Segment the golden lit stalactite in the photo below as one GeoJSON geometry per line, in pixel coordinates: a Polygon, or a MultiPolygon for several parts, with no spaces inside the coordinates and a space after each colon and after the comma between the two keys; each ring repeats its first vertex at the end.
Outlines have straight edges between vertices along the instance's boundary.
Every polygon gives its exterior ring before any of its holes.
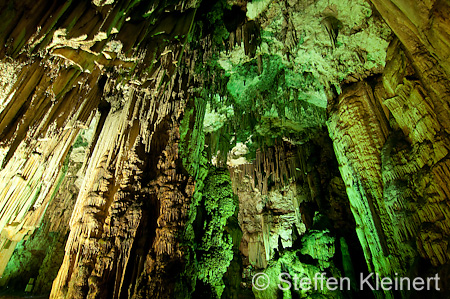
{"type": "Polygon", "coordinates": [[[416,75],[416,69],[411,67],[411,63],[398,41],[393,41],[388,51],[389,58],[381,82],[377,84],[375,95],[386,107],[391,115],[391,122],[398,133],[392,134],[382,152],[384,192],[389,207],[388,211],[393,222],[399,241],[405,243],[405,248],[408,240],[412,240],[416,243],[418,252],[423,258],[428,259],[434,266],[446,264],[450,258],[447,252],[447,244],[445,240],[450,232],[448,222],[450,218],[448,205],[449,193],[446,181],[449,177],[448,166],[450,162],[448,158],[449,139],[443,128],[446,124],[439,121],[437,110],[440,104],[428,93],[423,82],[416,75]]]}
{"type": "MultiPolygon", "coordinates": [[[[104,73],[113,69],[121,74],[117,84],[133,89],[133,84],[119,83],[136,65],[139,58],[148,67],[149,60],[158,59],[163,51],[169,52],[152,68],[138,70],[145,73],[152,69],[155,77],[148,77],[147,86],[154,86],[170,94],[165,98],[170,98],[174,83],[168,86],[181,55],[182,44],[186,42],[188,33],[194,16],[196,1],[183,4],[177,8],[186,13],[164,11],[163,19],[170,20],[177,14],[179,22],[174,27],[172,22],[160,22],[144,29],[143,35],[117,35],[119,28],[124,27],[126,31],[133,27],[127,14],[137,2],[119,1],[112,6],[98,7],[92,6],[87,2],[44,5],[42,0],[22,4],[12,3],[5,5],[2,14],[13,14],[12,22],[3,23],[4,29],[0,35],[6,42],[1,45],[1,57],[7,55],[26,62],[15,78],[11,76],[10,85],[15,84],[2,101],[2,110],[0,116],[1,159],[4,167],[1,173],[2,179],[1,220],[2,225],[1,244],[2,251],[1,270],[5,267],[17,242],[38,227],[49,202],[59,186],[60,169],[80,129],[88,127],[100,103],[104,85],[104,73]],[[156,46],[147,51],[139,51],[135,45],[150,40],[145,34],[158,36],[154,39],[156,46]],[[165,48],[163,40],[172,35],[179,37],[173,49],[165,48]],[[112,36],[121,37],[126,41],[112,40],[112,36]],[[21,14],[29,17],[19,18],[21,14]]],[[[119,151],[114,155],[118,161],[124,161],[137,138],[149,149],[152,126],[147,126],[148,119],[158,118],[152,125],[157,125],[164,116],[176,110],[182,111],[177,103],[165,104],[155,101],[151,91],[143,91],[137,98],[139,103],[132,107],[133,126],[130,132],[123,133],[131,140],[118,138],[119,151]]],[[[87,197],[94,201],[87,213],[92,221],[101,216],[95,206],[98,196],[92,194],[87,197]]],[[[94,220],[91,226],[77,231],[95,235],[97,227],[94,220]]],[[[90,160],[98,161],[98,151],[89,155],[90,160]]],[[[113,111],[120,110],[121,100],[114,103],[113,111]]],[[[105,128],[104,119],[99,123],[99,133],[105,128]]],[[[74,216],[81,211],[76,204],[74,216]]],[[[128,128],[127,120],[123,119],[123,127],[128,128]]],[[[163,11],[159,8],[155,12],[159,15],[163,11]]],[[[136,219],[135,227],[139,225],[138,215],[136,219]]],[[[136,79],[134,85],[143,83],[136,79]]],[[[117,169],[127,169],[122,164],[117,169]]],[[[94,142],[90,151],[98,144],[94,142]]],[[[124,193],[119,191],[119,199],[124,193]]],[[[68,241],[73,242],[73,235],[68,241]]],[[[146,76],[136,76],[140,79],[146,76]]],[[[105,142],[104,138],[98,142],[105,142]]]]}
{"type": "MultiPolygon", "coordinates": [[[[364,1],[343,0],[197,1],[89,0],[76,1],[14,0],[0,4],[0,71],[0,168],[0,276],[7,266],[1,284],[21,285],[17,276],[36,277],[36,288],[48,292],[51,268],[60,268],[54,283],[51,298],[171,298],[176,295],[197,296],[213,293],[239,296],[244,287],[257,298],[272,297],[251,287],[251,274],[257,268],[275,276],[282,271],[299,274],[294,268],[326,272],[336,277],[353,272],[352,265],[364,273],[364,257],[370,271],[392,277],[395,273],[412,277],[439,272],[444,282],[450,270],[449,147],[450,120],[449,1],[378,0],[364,1]],[[228,231],[233,238],[217,247],[233,244],[233,250],[212,250],[199,233],[213,221],[223,221],[213,232],[228,231]],[[239,210],[232,226],[224,215],[232,209],[228,175],[217,175],[215,167],[228,166],[233,189],[239,198],[239,210]],[[39,266],[43,240],[56,231],[57,248],[48,250],[43,263],[39,266]],[[229,206],[203,209],[226,193],[229,206]],[[189,241],[181,243],[187,222],[189,241]],[[60,252],[67,238],[64,258],[60,252]],[[87,130],[93,130],[89,138],[83,137],[87,130]],[[335,253],[343,256],[341,266],[335,253]],[[358,237],[365,256],[359,251],[358,237]]],[[[380,291],[375,296],[391,298],[393,293],[380,291]]],[[[301,290],[297,295],[310,298],[314,294],[301,290]]],[[[320,294],[337,298],[344,294],[338,292],[320,294]]]]}
{"type": "Polygon", "coordinates": [[[434,1],[392,0],[370,0],[405,47],[405,53],[411,61],[417,75],[423,83],[423,86],[427,91],[434,104],[434,110],[438,120],[442,125],[446,133],[450,133],[450,91],[449,87],[450,77],[450,65],[449,61],[450,53],[450,40],[449,29],[450,5],[445,1],[434,1]]]}
{"type": "MultiPolygon", "coordinates": [[[[96,86],[96,78],[77,77],[73,78],[69,75],[70,86],[64,87],[65,93],[57,88],[58,84],[63,80],[67,80],[66,75],[71,73],[70,69],[55,67],[52,72],[44,73],[52,67],[44,68],[40,67],[38,62],[22,69],[15,84],[10,92],[14,100],[7,104],[0,115],[0,125],[2,129],[2,146],[5,150],[5,154],[2,158],[3,168],[0,172],[1,181],[0,188],[3,195],[0,200],[1,211],[0,218],[0,228],[2,238],[5,243],[8,239],[17,242],[40,226],[40,222],[55,189],[62,165],[80,129],[87,127],[93,118],[92,110],[99,92],[96,86]],[[77,98],[72,98],[70,103],[66,97],[66,93],[71,94],[76,92],[81,95],[77,98]],[[40,79],[34,82],[28,81],[30,75],[37,74],[40,79]],[[59,90],[57,97],[53,91],[59,90]]],[[[11,253],[8,245],[8,253],[2,254],[5,264],[0,267],[2,273],[11,253]]]]}
{"type": "MultiPolygon", "coordinates": [[[[177,142],[179,135],[177,126],[188,94],[185,79],[175,66],[182,58],[183,43],[176,43],[159,50],[155,55],[162,55],[158,63],[154,65],[150,77],[141,77],[129,83],[118,82],[113,78],[107,79],[104,95],[113,94],[105,99],[111,106],[95,144],[71,220],[71,230],[66,247],[66,255],[52,289],[51,298],[83,298],[87,296],[103,296],[118,298],[124,294],[140,296],[142,292],[163,296],[171,288],[160,283],[170,273],[165,273],[166,264],[181,264],[183,254],[178,247],[178,231],[183,224],[193,187],[191,182],[186,185],[187,178],[175,167],[178,156],[177,142]],[[138,278],[145,277],[136,281],[131,281],[128,275],[138,278]]],[[[187,21],[194,16],[188,13],[187,21]]]]}

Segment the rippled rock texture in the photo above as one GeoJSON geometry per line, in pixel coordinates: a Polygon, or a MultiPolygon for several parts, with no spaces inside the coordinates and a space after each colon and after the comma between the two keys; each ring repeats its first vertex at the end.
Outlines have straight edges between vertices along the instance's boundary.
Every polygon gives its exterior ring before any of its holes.
{"type": "Polygon", "coordinates": [[[406,292],[385,291],[363,292],[356,287],[358,273],[378,272],[381,277],[405,276],[414,277],[441,276],[440,284],[428,293],[434,296],[448,295],[450,219],[449,200],[450,64],[450,7],[446,1],[377,0],[365,1],[288,0],[146,1],[142,0],[70,1],[0,1],[0,88],[0,286],[60,298],[259,298],[324,296],[334,298],[412,296],[406,292]],[[252,287],[252,275],[262,271],[275,279],[280,272],[312,278],[316,272],[326,271],[327,277],[352,277],[351,291],[280,291],[274,283],[265,292],[252,287]]]}

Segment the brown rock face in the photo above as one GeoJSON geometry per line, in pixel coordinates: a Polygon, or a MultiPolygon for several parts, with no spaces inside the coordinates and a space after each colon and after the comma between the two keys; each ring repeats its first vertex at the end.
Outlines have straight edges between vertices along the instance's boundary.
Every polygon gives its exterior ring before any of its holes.
{"type": "Polygon", "coordinates": [[[448,19],[450,11],[446,1],[417,2],[411,1],[372,1],[383,17],[397,35],[404,48],[400,46],[394,48],[400,48],[393,56],[387,68],[390,72],[396,69],[405,76],[397,76],[400,80],[387,76],[382,80],[387,94],[380,97],[389,109],[408,141],[399,149],[393,149],[391,143],[386,152],[392,162],[387,165],[385,183],[388,188],[393,185],[403,185],[398,210],[392,213],[395,220],[405,215],[411,215],[401,224],[396,224],[404,237],[416,231],[416,241],[417,249],[421,256],[430,260],[433,265],[447,265],[449,256],[447,240],[449,219],[447,203],[449,199],[448,184],[449,105],[449,48],[448,19]],[[412,73],[405,56],[410,60],[415,72],[408,78],[408,72],[412,73]],[[408,181],[405,187],[404,181],[408,181]],[[407,211],[413,211],[412,215],[407,211]]]}
{"type": "Polygon", "coordinates": [[[312,228],[315,213],[319,212],[327,216],[333,223],[331,229],[345,233],[354,229],[354,224],[348,204],[348,200],[342,180],[339,176],[331,143],[327,136],[321,134],[308,145],[294,146],[286,142],[271,147],[262,152],[258,152],[254,163],[229,167],[235,194],[239,197],[239,222],[243,232],[240,250],[251,265],[261,268],[265,268],[274,255],[285,248],[295,247],[296,238],[312,228]]]}
{"type": "Polygon", "coordinates": [[[449,4],[445,1],[430,1],[422,2],[399,0],[392,1],[374,0],[372,2],[394,32],[406,49],[406,53],[410,58],[417,75],[423,83],[425,88],[429,92],[429,96],[433,98],[436,104],[436,111],[439,121],[443,123],[445,128],[448,128],[448,99],[449,95],[448,84],[450,73],[449,56],[450,50],[449,45],[450,37],[448,30],[449,4]]]}
{"type": "Polygon", "coordinates": [[[9,90],[2,102],[0,121],[2,154],[1,211],[0,223],[2,256],[0,270],[3,271],[17,243],[42,224],[45,231],[39,231],[43,235],[55,230],[64,238],[70,221],[70,233],[67,240],[65,256],[54,285],[51,297],[59,298],[112,297],[129,296],[146,297],[148,292],[170,297],[171,285],[161,283],[171,273],[167,268],[178,268],[175,274],[180,271],[183,254],[176,239],[184,223],[193,189],[193,183],[179,166],[178,143],[179,138],[178,125],[187,97],[187,74],[175,71],[177,63],[181,63],[182,50],[194,15],[193,4],[185,3],[181,6],[164,9],[163,4],[148,4],[165,17],[150,27],[128,23],[134,3],[105,3],[101,6],[94,6],[87,1],[80,3],[48,4],[44,0],[24,3],[11,3],[2,5],[2,13],[14,15],[2,32],[1,54],[6,68],[11,74],[5,83],[9,90]],[[71,196],[55,195],[61,187],[70,189],[75,180],[64,180],[62,166],[80,130],[90,126],[94,129],[87,148],[80,183],[71,196]],[[142,43],[147,35],[161,34],[145,47],[142,43]],[[21,62],[16,70],[12,69],[6,60],[13,58],[21,62]],[[164,42],[170,35],[177,36],[177,42],[164,42]],[[134,67],[145,63],[144,71],[134,67]],[[62,221],[59,228],[52,222],[62,221]],[[125,35],[117,34],[120,27],[125,35]],[[53,216],[52,221],[44,217],[53,216]],[[135,34],[141,30],[143,35],[135,34]]]}
{"type": "Polygon", "coordinates": [[[115,113],[111,111],[105,121],[103,129],[88,168],[89,184],[82,187],[71,223],[71,231],[66,247],[66,254],[58,276],[54,282],[51,297],[56,298],[66,297],[83,298],[87,296],[118,298],[125,295],[130,297],[147,298],[147,294],[160,294],[169,298],[174,287],[167,283],[165,272],[167,267],[181,267],[183,254],[178,246],[176,237],[185,220],[193,187],[184,174],[178,174],[176,167],[178,156],[177,141],[179,137],[178,128],[172,125],[176,120],[169,117],[162,119],[156,126],[155,134],[144,141],[139,132],[139,128],[123,125],[140,116],[127,113],[140,111],[144,105],[151,105],[145,95],[133,90],[130,94],[135,98],[126,102],[132,104],[115,113]],[[116,142],[102,142],[109,139],[127,143],[130,150],[126,153],[122,153],[116,142]],[[112,281],[109,277],[116,277],[112,281]]]}

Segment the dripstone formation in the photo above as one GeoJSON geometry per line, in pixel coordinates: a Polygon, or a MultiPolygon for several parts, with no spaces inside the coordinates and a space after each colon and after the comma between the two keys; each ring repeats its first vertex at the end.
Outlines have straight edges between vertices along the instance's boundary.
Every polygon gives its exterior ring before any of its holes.
{"type": "Polygon", "coordinates": [[[377,0],[214,0],[104,0],[82,1],[17,0],[0,2],[0,206],[0,295],[23,297],[25,293],[60,298],[417,298],[447,298],[450,294],[450,158],[450,5],[449,1],[377,0]],[[422,291],[396,286],[372,289],[360,281],[373,273],[370,284],[380,280],[437,278],[422,291]],[[346,288],[297,288],[300,278],[316,282],[320,278],[350,281],[346,288]],[[263,273],[270,283],[262,287],[255,277],[263,273]]]}

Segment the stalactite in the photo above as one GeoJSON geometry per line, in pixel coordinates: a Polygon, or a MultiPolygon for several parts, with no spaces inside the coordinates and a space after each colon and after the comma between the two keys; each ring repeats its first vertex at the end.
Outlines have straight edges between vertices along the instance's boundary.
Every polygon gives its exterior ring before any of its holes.
{"type": "MultiPolygon", "coordinates": [[[[266,293],[251,288],[251,276],[257,269],[273,276],[283,271],[313,277],[313,271],[324,271],[333,276],[354,275],[348,258],[365,259],[368,269],[358,260],[352,263],[356,271],[376,271],[382,276],[424,276],[437,271],[444,282],[448,277],[450,258],[448,243],[450,233],[448,200],[450,109],[448,104],[450,79],[448,19],[450,7],[445,1],[374,0],[368,1],[249,1],[243,0],[195,1],[86,0],[78,1],[14,0],[0,4],[0,72],[0,285],[13,284],[19,287],[34,277],[34,292],[48,292],[54,276],[51,298],[160,298],[233,295],[275,296],[279,290],[269,287],[266,293]],[[235,273],[244,279],[231,279],[235,273]]],[[[318,294],[291,290],[282,296],[313,296],[318,294]]],[[[377,298],[393,298],[395,291],[375,292],[377,298]]],[[[350,294],[324,292],[327,296],[338,297],[350,294]]]]}

